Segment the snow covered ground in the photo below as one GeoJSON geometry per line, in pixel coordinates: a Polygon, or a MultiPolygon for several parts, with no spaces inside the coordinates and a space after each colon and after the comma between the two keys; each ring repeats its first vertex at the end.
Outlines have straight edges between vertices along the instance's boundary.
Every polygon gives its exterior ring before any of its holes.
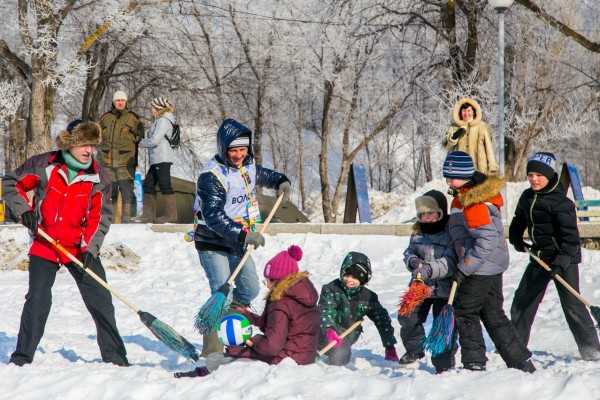
{"type": "MultiPolygon", "coordinates": [[[[346,367],[335,367],[317,364],[299,367],[290,361],[272,367],[260,362],[229,364],[205,378],[173,379],[173,373],[193,369],[191,364],[157,340],[131,309],[114,297],[118,325],[126,345],[131,366],[127,368],[104,364],[100,360],[93,323],[84,307],[70,273],[59,272],[54,288],[53,308],[33,364],[21,368],[6,364],[16,344],[20,315],[27,288],[28,274],[18,268],[24,264],[29,236],[24,228],[0,229],[0,399],[267,399],[512,399],[600,399],[600,363],[582,361],[562,314],[555,288],[551,285],[537,315],[529,348],[538,371],[533,375],[506,368],[486,334],[488,363],[486,372],[472,372],[459,369],[437,376],[428,356],[411,369],[383,360],[384,351],[376,329],[369,320],[365,322],[365,333],[354,348],[352,362],[346,367]]],[[[106,266],[109,284],[134,305],[164,321],[201,349],[201,337],[193,328],[194,315],[210,295],[207,280],[199,264],[194,246],[183,241],[180,233],[154,233],[146,226],[116,225],[111,228],[103,249],[103,261],[106,266]]],[[[390,312],[397,335],[396,305],[410,277],[402,262],[402,254],[408,243],[408,237],[281,234],[267,237],[267,246],[253,253],[261,278],[263,265],[275,254],[295,243],[305,251],[300,269],[308,270],[317,288],[335,278],[346,252],[352,250],[363,252],[371,258],[374,274],[369,287],[376,292],[390,312]]],[[[600,252],[584,250],[581,268],[581,293],[593,304],[600,305],[600,252]]],[[[511,266],[504,276],[505,310],[509,310],[513,295],[527,261],[526,256],[511,249],[511,266]]],[[[412,212],[399,205],[383,222],[399,222],[405,215],[412,218],[412,212]]],[[[253,304],[257,310],[262,310],[266,287],[253,304]]],[[[403,206],[412,210],[414,202],[411,197],[403,206]]],[[[400,356],[404,349],[400,343],[396,347],[400,356]]],[[[459,353],[456,365],[461,366],[459,353]]]]}

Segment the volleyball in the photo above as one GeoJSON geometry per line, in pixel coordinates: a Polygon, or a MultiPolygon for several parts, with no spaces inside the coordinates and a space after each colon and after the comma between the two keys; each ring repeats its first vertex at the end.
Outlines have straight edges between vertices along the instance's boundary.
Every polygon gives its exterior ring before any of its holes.
{"type": "Polygon", "coordinates": [[[252,335],[252,326],[248,319],[243,314],[231,314],[223,317],[217,329],[218,338],[224,346],[235,345],[243,345],[247,339],[249,339],[252,335]]]}

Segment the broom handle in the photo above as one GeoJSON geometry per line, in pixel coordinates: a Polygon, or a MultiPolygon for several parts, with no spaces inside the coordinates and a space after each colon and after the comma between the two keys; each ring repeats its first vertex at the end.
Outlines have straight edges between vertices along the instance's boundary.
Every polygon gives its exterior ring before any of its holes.
{"type": "Polygon", "coordinates": [[[140,311],[138,308],[128,301],[117,292],[113,289],[101,278],[97,275],[90,269],[85,267],[82,262],[73,255],[66,249],[47,234],[43,230],[38,228],[37,234],[41,236],[48,241],[57,249],[63,254],[76,264],[88,274],[101,285],[118,298],[124,303],[137,313],[140,311]]]}
{"type": "MultiPolygon", "coordinates": [[[[233,272],[230,277],[226,283],[229,285],[231,285],[241,270],[243,266],[253,251],[255,247],[254,245],[249,245],[246,252],[236,268],[233,272]]],[[[262,225],[259,233],[263,234],[281,203],[283,198],[283,193],[277,199],[272,209],[264,223],[262,225]]]]}
{"type": "MultiPolygon", "coordinates": [[[[569,291],[577,298],[588,307],[588,308],[592,306],[585,298],[564,280],[561,276],[557,274],[553,277],[558,281],[569,291]]],[[[541,259],[535,255],[532,251],[528,249],[527,251],[532,258],[538,262],[542,267],[548,271],[551,271],[551,268],[541,259]]]]}
{"type": "Polygon", "coordinates": [[[458,285],[456,281],[453,281],[452,284],[451,289],[448,300],[448,305],[452,305],[454,300],[455,295],[457,290],[458,285]]]}
{"type": "MultiPolygon", "coordinates": [[[[354,323],[339,336],[339,338],[343,339],[362,323],[362,320],[359,320],[354,323]]],[[[331,349],[337,343],[334,341],[332,341],[325,347],[320,351],[318,352],[319,356],[321,356],[331,349]]]]}

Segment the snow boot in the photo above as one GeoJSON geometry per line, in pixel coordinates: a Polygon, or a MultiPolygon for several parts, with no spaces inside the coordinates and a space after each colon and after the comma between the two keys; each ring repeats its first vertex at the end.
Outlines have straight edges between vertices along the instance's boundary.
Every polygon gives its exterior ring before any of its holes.
{"type": "Polygon", "coordinates": [[[472,371],[486,371],[486,367],[485,363],[471,362],[472,363],[466,362],[468,363],[463,363],[463,365],[464,369],[472,371]]]}
{"type": "Polygon", "coordinates": [[[535,373],[536,369],[531,360],[529,359],[523,361],[516,364],[515,368],[525,372],[531,373],[535,373]]]}
{"type": "Polygon", "coordinates": [[[133,219],[137,222],[146,223],[152,223],[156,217],[156,194],[143,194],[143,206],[142,215],[133,219]]]}
{"type": "Polygon", "coordinates": [[[177,223],[177,211],[176,198],[175,194],[170,194],[168,195],[163,195],[164,207],[164,215],[155,219],[155,223],[159,224],[168,223],[177,223]]]}
{"type": "Polygon", "coordinates": [[[209,375],[210,373],[206,367],[198,367],[194,369],[194,370],[186,372],[180,372],[174,373],[174,377],[176,378],[191,377],[203,377],[209,375]]]}
{"type": "Polygon", "coordinates": [[[206,358],[209,354],[214,353],[223,353],[224,346],[223,345],[218,338],[216,329],[212,331],[212,332],[203,336],[203,348],[200,357],[206,358]]]}
{"type": "Polygon", "coordinates": [[[400,358],[399,363],[400,364],[404,364],[404,365],[413,363],[426,356],[423,352],[414,354],[411,354],[407,352],[400,358]]]}

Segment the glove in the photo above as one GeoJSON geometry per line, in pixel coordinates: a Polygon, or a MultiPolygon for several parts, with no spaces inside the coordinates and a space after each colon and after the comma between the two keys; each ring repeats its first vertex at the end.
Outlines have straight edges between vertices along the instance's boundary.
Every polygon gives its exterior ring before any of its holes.
{"type": "Polygon", "coordinates": [[[558,265],[551,265],[551,271],[549,271],[550,277],[553,278],[558,274],[563,275],[564,271],[564,269],[562,266],[558,265]]]}
{"type": "Polygon", "coordinates": [[[530,245],[523,241],[521,241],[521,242],[513,244],[513,246],[517,252],[521,252],[526,253],[528,249],[532,248],[531,247],[530,245]]]}
{"type": "Polygon", "coordinates": [[[462,127],[458,129],[453,133],[452,138],[454,140],[456,140],[463,136],[466,132],[465,128],[462,127]]]}
{"type": "Polygon", "coordinates": [[[467,276],[463,274],[460,270],[457,270],[452,277],[452,281],[457,283],[457,288],[459,287],[466,281],[467,277],[467,276]]]}
{"type": "Polygon", "coordinates": [[[31,210],[28,210],[21,215],[21,220],[22,224],[26,227],[34,234],[36,234],[38,230],[38,221],[35,212],[31,210]]]}
{"type": "Polygon", "coordinates": [[[396,351],[395,347],[390,347],[385,349],[385,360],[395,362],[399,362],[399,358],[396,351]]]}
{"type": "Polygon", "coordinates": [[[257,321],[259,320],[260,316],[256,314],[253,313],[246,308],[242,307],[236,307],[235,311],[245,316],[249,321],[252,325],[257,325],[257,321]]]}
{"type": "Polygon", "coordinates": [[[335,345],[332,347],[337,349],[342,343],[344,338],[340,338],[335,330],[329,330],[326,335],[328,342],[335,342],[335,345]]]}
{"type": "Polygon", "coordinates": [[[290,197],[292,190],[291,183],[288,181],[283,181],[279,186],[277,190],[277,196],[279,196],[283,194],[282,203],[284,203],[288,201],[290,197]]]}
{"type": "Polygon", "coordinates": [[[413,271],[415,270],[425,263],[424,260],[421,259],[415,256],[412,256],[408,261],[408,266],[411,271],[413,271]]]}
{"type": "Polygon", "coordinates": [[[82,253],[81,257],[81,261],[83,264],[83,268],[86,269],[91,269],[95,260],[95,257],[88,251],[86,251],[82,253]]]}
{"type": "Polygon", "coordinates": [[[427,280],[432,274],[432,269],[430,265],[428,264],[422,264],[422,266],[416,269],[412,272],[412,275],[413,279],[417,279],[419,273],[421,274],[420,279],[423,280],[427,280]]]}
{"type": "Polygon", "coordinates": [[[244,244],[247,246],[252,245],[256,248],[260,247],[265,245],[265,239],[263,235],[259,232],[248,232],[244,240],[244,244]]]}

